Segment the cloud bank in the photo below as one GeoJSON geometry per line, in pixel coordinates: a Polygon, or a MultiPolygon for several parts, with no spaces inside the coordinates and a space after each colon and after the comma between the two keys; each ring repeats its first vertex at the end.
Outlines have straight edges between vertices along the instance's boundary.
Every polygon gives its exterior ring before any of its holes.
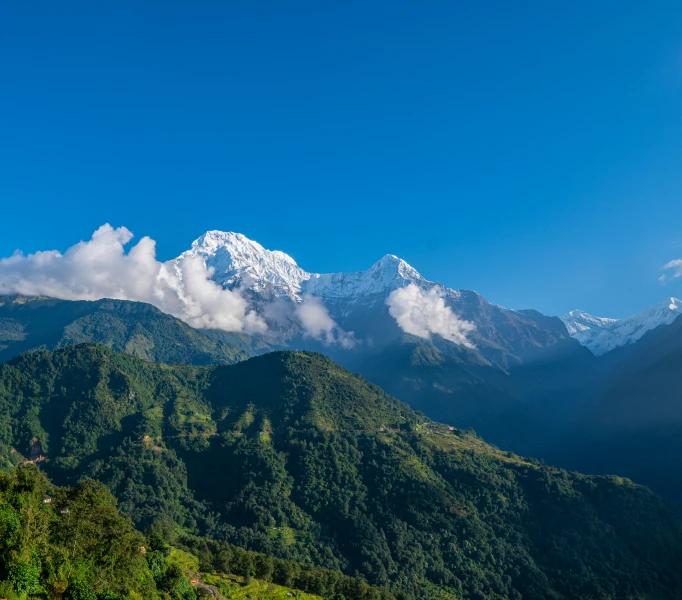
{"type": "Polygon", "coordinates": [[[0,259],[0,294],[41,295],[70,300],[95,300],[106,298],[139,301],[149,303],[197,328],[212,328],[232,332],[258,333],[267,330],[265,322],[250,309],[247,302],[239,293],[224,289],[210,280],[211,273],[199,257],[188,257],[175,264],[156,261],[156,242],[146,236],[126,252],[125,247],[134,236],[126,227],[114,228],[107,224],[97,230],[89,241],[82,241],[71,247],[63,254],[55,250],[25,255],[19,251],[9,258],[0,259]]]}
{"type": "Polygon", "coordinates": [[[413,283],[405,287],[392,291],[387,300],[389,311],[401,329],[407,333],[428,339],[435,333],[452,342],[472,348],[473,344],[467,339],[467,334],[475,329],[475,324],[461,319],[447,306],[440,290],[434,287],[426,292],[413,283]]]}
{"type": "Polygon", "coordinates": [[[329,345],[337,344],[344,348],[349,349],[355,345],[356,341],[352,332],[347,332],[340,328],[330,315],[327,309],[320,298],[309,294],[304,294],[302,303],[296,306],[294,314],[304,330],[304,335],[323,342],[329,345]]]}
{"type": "Polygon", "coordinates": [[[662,269],[670,272],[662,274],[659,278],[660,283],[666,283],[675,279],[682,277],[682,259],[676,259],[670,261],[662,267],[662,269]]]}

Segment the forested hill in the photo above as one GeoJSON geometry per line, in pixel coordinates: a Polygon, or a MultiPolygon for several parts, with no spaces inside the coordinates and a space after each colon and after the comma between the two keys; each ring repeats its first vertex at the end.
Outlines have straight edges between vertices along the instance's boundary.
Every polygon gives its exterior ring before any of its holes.
{"type": "Polygon", "coordinates": [[[171,366],[147,363],[97,345],[82,345],[55,351],[35,351],[21,356],[0,367],[0,452],[7,465],[32,457],[59,484],[73,483],[86,474],[105,483],[119,499],[121,508],[141,528],[157,520],[181,526],[185,531],[288,559],[307,562],[361,576],[371,583],[389,586],[406,598],[581,598],[679,598],[682,587],[682,514],[679,507],[622,478],[582,476],[494,449],[473,434],[429,421],[320,354],[277,352],[232,365],[212,367],[171,366]]]}
{"type": "Polygon", "coordinates": [[[187,536],[179,537],[161,523],[156,523],[143,535],[135,530],[131,521],[118,512],[115,499],[103,484],[90,480],[83,480],[74,488],[57,488],[33,465],[24,465],[9,473],[0,472],[0,595],[6,600],[46,599],[83,600],[195,600],[199,598],[277,600],[294,597],[298,600],[322,600],[319,596],[275,585],[274,580],[296,585],[307,590],[322,591],[330,597],[352,600],[396,600],[388,590],[371,587],[361,580],[316,567],[274,559],[225,544],[210,542],[187,536]],[[212,573],[202,572],[208,567],[212,573]]]}
{"type": "MultiPolygon", "coordinates": [[[[25,351],[42,348],[53,349],[88,342],[97,342],[145,360],[169,363],[182,363],[202,365],[233,363],[248,356],[233,344],[214,339],[148,304],[123,300],[71,301],[40,297],[15,296],[0,296],[0,361],[5,361],[25,351]]],[[[239,335],[229,334],[234,341],[239,342],[239,335]]]]}

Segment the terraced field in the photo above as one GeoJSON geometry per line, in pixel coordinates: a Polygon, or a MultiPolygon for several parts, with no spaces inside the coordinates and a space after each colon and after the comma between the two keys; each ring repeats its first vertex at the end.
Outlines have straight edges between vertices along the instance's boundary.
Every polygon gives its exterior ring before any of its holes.
{"type": "Polygon", "coordinates": [[[228,600],[323,600],[320,596],[307,594],[300,591],[255,579],[246,582],[243,577],[221,574],[203,574],[200,579],[201,583],[216,589],[221,597],[228,600]]]}

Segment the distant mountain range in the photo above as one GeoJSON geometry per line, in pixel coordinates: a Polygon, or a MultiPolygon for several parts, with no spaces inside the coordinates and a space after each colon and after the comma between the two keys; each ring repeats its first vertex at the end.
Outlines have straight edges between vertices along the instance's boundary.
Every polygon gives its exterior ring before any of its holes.
{"type": "MultiPolygon", "coordinates": [[[[388,315],[387,301],[391,293],[413,284],[424,292],[436,292],[456,317],[474,324],[476,328],[467,334],[473,346],[490,362],[508,366],[507,360],[524,359],[539,349],[561,344],[567,334],[560,325],[534,311],[507,309],[489,302],[474,291],[453,289],[425,279],[410,265],[395,255],[387,254],[365,272],[320,274],[307,272],[284,252],[269,250],[238,232],[209,231],[193,242],[190,249],[171,262],[176,265],[186,256],[199,256],[212,271],[212,280],[229,289],[239,289],[262,309],[272,300],[286,300],[295,304],[302,303],[307,295],[319,298],[340,327],[353,331],[358,341],[380,346],[395,336],[395,325],[392,332],[382,318],[378,323],[366,321],[367,313],[388,315]]],[[[669,298],[625,319],[596,317],[580,310],[574,310],[561,317],[568,334],[597,355],[634,342],[651,329],[670,323],[682,312],[682,300],[669,298]]],[[[301,326],[291,314],[261,310],[271,326],[271,337],[278,341],[294,339],[301,331],[301,326]]]]}
{"type": "MultiPolygon", "coordinates": [[[[268,323],[271,331],[264,338],[276,346],[315,345],[315,336],[308,334],[295,313],[296,307],[305,303],[307,297],[319,298],[329,315],[343,332],[352,332],[357,343],[353,347],[354,352],[371,352],[393,342],[405,332],[390,313],[388,302],[392,292],[413,285],[422,293],[439,297],[455,318],[475,325],[466,335],[474,351],[485,362],[506,367],[532,357],[544,348],[571,344],[570,338],[559,319],[546,317],[534,311],[514,311],[491,303],[474,291],[451,289],[427,280],[403,260],[393,255],[386,255],[366,271],[355,273],[316,274],[307,272],[297,265],[293,258],[280,251],[271,251],[238,233],[210,231],[196,240],[190,249],[172,262],[176,264],[187,256],[199,256],[213,272],[212,279],[226,288],[239,290],[248,297],[268,323]]],[[[333,340],[326,340],[326,352],[334,354],[349,348],[335,347],[333,340]]],[[[417,304],[414,308],[417,312],[424,307],[417,304]]]]}
{"type": "Polygon", "coordinates": [[[634,343],[649,331],[661,325],[667,325],[674,321],[682,312],[682,301],[672,297],[664,300],[640,312],[623,319],[616,319],[596,317],[579,310],[574,310],[561,317],[570,335],[592,351],[596,355],[602,355],[616,348],[634,343]]]}

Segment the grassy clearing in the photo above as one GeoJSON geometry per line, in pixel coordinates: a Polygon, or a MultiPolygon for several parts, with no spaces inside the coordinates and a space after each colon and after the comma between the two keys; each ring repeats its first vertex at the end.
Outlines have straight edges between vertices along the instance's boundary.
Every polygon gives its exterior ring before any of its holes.
{"type": "Polygon", "coordinates": [[[228,600],[238,600],[242,599],[257,600],[323,600],[320,596],[313,595],[282,586],[253,579],[247,584],[242,576],[220,574],[203,574],[202,582],[216,587],[224,598],[228,600]]]}

